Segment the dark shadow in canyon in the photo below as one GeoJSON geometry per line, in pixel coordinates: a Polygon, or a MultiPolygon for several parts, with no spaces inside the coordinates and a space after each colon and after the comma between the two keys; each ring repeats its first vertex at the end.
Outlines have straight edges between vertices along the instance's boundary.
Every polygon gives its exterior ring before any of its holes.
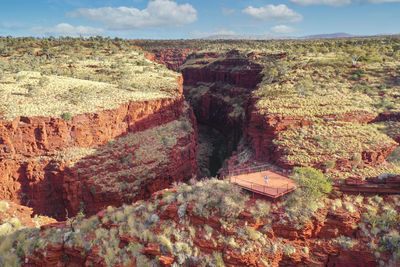
{"type": "Polygon", "coordinates": [[[225,159],[230,156],[229,142],[227,138],[217,130],[213,128],[206,125],[198,124],[198,128],[199,130],[198,135],[197,156],[197,162],[199,170],[199,178],[210,177],[218,176],[221,168],[225,159]]]}

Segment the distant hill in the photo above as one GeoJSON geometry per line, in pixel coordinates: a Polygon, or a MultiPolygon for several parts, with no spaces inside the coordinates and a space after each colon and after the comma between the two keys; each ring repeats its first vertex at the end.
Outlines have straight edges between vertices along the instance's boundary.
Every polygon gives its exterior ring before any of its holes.
{"type": "Polygon", "coordinates": [[[275,40],[298,39],[332,39],[341,38],[362,37],[358,35],[354,35],[346,33],[333,33],[331,34],[324,34],[310,35],[301,37],[287,36],[276,35],[270,34],[248,35],[211,35],[203,38],[201,39],[212,40],[275,40]]]}
{"type": "Polygon", "coordinates": [[[259,35],[211,35],[207,37],[206,37],[202,39],[211,40],[266,40],[285,39],[296,39],[296,37],[284,36],[278,36],[270,34],[261,34],[259,35]]]}
{"type": "Polygon", "coordinates": [[[354,35],[346,33],[332,33],[330,34],[321,34],[311,35],[300,37],[298,38],[301,39],[329,39],[344,38],[359,37],[361,36],[355,35],[354,35]]]}

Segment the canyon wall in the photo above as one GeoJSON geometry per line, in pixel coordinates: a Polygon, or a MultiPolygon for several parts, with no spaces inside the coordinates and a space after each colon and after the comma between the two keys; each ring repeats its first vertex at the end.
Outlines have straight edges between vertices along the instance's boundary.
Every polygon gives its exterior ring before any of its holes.
{"type": "Polygon", "coordinates": [[[243,123],[248,102],[251,97],[251,92],[262,79],[261,73],[262,69],[261,65],[255,63],[249,58],[235,50],[223,55],[216,53],[205,53],[193,54],[189,56],[186,63],[180,67],[184,80],[184,94],[192,106],[194,110],[198,122],[209,126],[219,131],[229,139],[230,143],[230,150],[232,150],[239,141],[242,135],[243,123]]]}
{"type": "MultiPolygon", "coordinates": [[[[78,192],[66,190],[65,181],[75,180],[81,182],[76,169],[71,169],[71,165],[85,156],[86,150],[92,150],[105,145],[112,139],[131,133],[139,132],[172,122],[183,116],[189,116],[190,121],[196,128],[194,115],[184,114],[184,100],[182,96],[175,98],[169,98],[146,101],[132,101],[121,105],[116,109],[99,111],[95,113],[75,115],[69,122],[59,118],[37,117],[18,117],[12,121],[0,121],[0,198],[10,200],[33,208],[35,214],[44,214],[61,219],[66,217],[66,208],[70,207],[69,216],[76,213],[77,207],[70,208],[76,200],[78,192]]],[[[182,161],[172,160],[176,153],[172,148],[171,162],[178,165],[164,166],[164,169],[158,170],[160,181],[153,184],[154,188],[140,189],[144,191],[139,195],[143,197],[153,190],[158,190],[167,185],[163,179],[167,179],[169,183],[177,179],[183,180],[196,173],[197,169],[195,162],[187,162],[193,155],[182,155],[182,161]],[[161,177],[163,173],[166,177],[161,177]]],[[[178,141],[180,146],[190,145],[190,150],[195,150],[197,136],[193,134],[178,141]]],[[[177,90],[182,93],[182,79],[178,79],[177,90]]],[[[86,177],[95,173],[86,173],[86,177]]],[[[117,204],[113,202],[109,204],[117,204]]]]}
{"type": "MultiPolygon", "coordinates": [[[[148,201],[157,206],[156,213],[160,219],[152,229],[156,235],[161,233],[163,223],[173,224],[184,232],[189,226],[195,233],[190,237],[201,261],[195,262],[191,266],[197,266],[205,261],[205,256],[211,257],[216,253],[220,253],[226,266],[265,266],[267,261],[269,266],[378,266],[378,262],[373,253],[367,245],[369,241],[360,229],[354,226],[362,220],[358,209],[348,212],[342,208],[335,210],[329,210],[325,208],[318,210],[309,222],[300,227],[295,227],[289,223],[282,223],[282,214],[275,210],[266,217],[255,218],[248,210],[242,211],[236,216],[230,219],[229,227],[224,223],[227,218],[218,213],[208,217],[197,214],[195,210],[196,200],[190,201],[184,204],[176,202],[168,204],[163,201],[155,203],[155,199],[162,199],[165,192],[157,192],[148,201]],[[181,220],[178,211],[183,209],[179,207],[184,207],[185,223],[181,220]],[[246,249],[241,250],[241,246],[246,246],[247,242],[252,243],[250,251],[246,249]],[[247,229],[247,233],[254,233],[254,235],[240,234],[239,229],[247,229]],[[227,243],[221,236],[233,238],[234,242],[227,243]],[[204,226],[208,227],[211,237],[206,237],[204,226]],[[353,243],[342,241],[344,236],[349,237],[353,243]],[[263,239],[264,243],[260,242],[257,236],[263,239]]],[[[27,266],[49,266],[56,263],[67,261],[71,264],[102,266],[105,264],[104,255],[100,257],[96,248],[87,251],[78,246],[71,247],[65,243],[55,246],[50,244],[43,250],[36,250],[34,254],[26,257],[27,266]]],[[[168,266],[180,260],[175,255],[165,251],[165,244],[158,240],[150,241],[143,240],[140,234],[136,237],[129,234],[117,234],[116,238],[120,240],[120,248],[124,248],[129,244],[133,243],[143,247],[139,252],[150,259],[157,258],[161,266],[168,266]]],[[[117,229],[118,224],[108,223],[103,223],[98,226],[108,230],[117,229]]],[[[131,256],[131,266],[140,266],[136,258],[131,256]]],[[[62,223],[49,227],[64,229],[68,226],[62,223]]],[[[105,217],[106,211],[97,213],[99,220],[105,217]]],[[[174,194],[174,190],[168,190],[169,194],[174,194]]],[[[248,206],[249,210],[252,205],[249,201],[248,206]]],[[[187,260],[185,264],[191,261],[187,260]]]]}
{"type": "MultiPolygon", "coordinates": [[[[64,170],[62,174],[64,181],[63,185],[66,207],[70,213],[75,214],[83,209],[85,214],[92,215],[110,205],[119,207],[124,203],[132,203],[138,200],[150,198],[151,194],[164,188],[171,186],[173,182],[186,182],[193,177],[197,177],[196,151],[197,141],[197,130],[196,121],[192,110],[186,107],[183,115],[177,119],[189,125],[193,125],[193,129],[179,129],[183,132],[177,136],[173,145],[162,144],[162,152],[165,156],[164,160],[159,159],[160,150],[144,151],[147,155],[145,160],[139,159],[136,153],[142,148],[141,142],[148,142],[141,136],[137,136],[133,133],[129,133],[127,137],[115,138],[114,143],[122,143],[125,150],[121,153],[115,153],[115,145],[107,149],[89,156],[78,162],[74,166],[64,170]],[[143,139],[138,143],[128,142],[126,138],[143,139]],[[107,181],[92,178],[104,176],[111,182],[106,186],[107,181]],[[133,188],[128,186],[129,183],[136,184],[133,188]]],[[[143,135],[153,135],[155,129],[160,131],[163,136],[154,135],[154,138],[161,139],[174,134],[162,125],[168,125],[168,123],[156,126],[150,131],[144,131],[143,135]]],[[[158,146],[154,140],[153,146],[158,146]]]]}
{"type": "Polygon", "coordinates": [[[151,50],[151,53],[147,54],[146,57],[151,60],[164,65],[169,69],[172,70],[177,71],[180,66],[184,63],[187,57],[195,51],[195,49],[191,49],[187,48],[185,49],[155,49],[151,50]]]}
{"type": "MultiPolygon", "coordinates": [[[[185,62],[179,68],[184,78],[184,95],[193,108],[198,122],[209,126],[223,134],[230,141],[229,150],[234,150],[242,136],[247,144],[254,150],[254,160],[273,163],[285,168],[291,168],[297,164],[285,159],[284,150],[272,142],[289,128],[299,129],[306,126],[312,127],[317,121],[334,122],[368,123],[377,121],[398,120],[398,113],[384,113],[377,115],[362,108],[343,113],[336,110],[331,114],[312,116],[290,116],[273,113],[268,110],[261,111],[256,106],[258,99],[252,92],[258,89],[263,78],[264,72],[269,65],[264,65],[265,62],[270,62],[272,66],[279,66],[281,60],[286,58],[286,54],[245,53],[238,50],[232,50],[226,53],[210,52],[196,52],[186,57],[185,62]]],[[[388,155],[396,148],[396,144],[390,144],[367,148],[359,154],[363,165],[376,165],[384,163],[388,155]]],[[[359,164],[348,159],[340,159],[335,161],[336,167],[349,167],[359,164]]],[[[166,58],[174,52],[160,50],[159,53],[166,55],[158,58],[166,58]]],[[[325,160],[311,165],[317,168],[324,168],[325,160]]],[[[280,81],[280,87],[285,83],[296,84],[296,80],[280,81]]],[[[293,73],[295,78],[298,70],[294,68],[293,73]]],[[[400,136],[393,138],[398,142],[400,136]]],[[[294,78],[288,73],[287,77],[294,78]]]]}
{"type": "MultiPolygon", "coordinates": [[[[277,147],[272,141],[277,138],[279,134],[289,129],[299,129],[305,126],[312,126],[315,122],[305,117],[297,116],[286,116],[270,114],[262,114],[256,111],[255,107],[251,113],[246,118],[244,129],[244,136],[253,149],[256,160],[273,162],[284,168],[291,168],[295,165],[281,158],[282,154],[282,150],[277,147]]],[[[327,122],[332,121],[341,122],[367,123],[375,121],[376,117],[373,113],[363,112],[351,112],[339,115],[331,115],[320,118],[327,122]]],[[[387,146],[383,146],[376,150],[366,150],[361,153],[361,160],[368,165],[374,165],[383,163],[388,155],[397,147],[394,143],[387,146]]],[[[350,162],[344,162],[339,161],[337,162],[344,166],[350,162]]],[[[314,166],[318,167],[322,166],[314,166]]]]}

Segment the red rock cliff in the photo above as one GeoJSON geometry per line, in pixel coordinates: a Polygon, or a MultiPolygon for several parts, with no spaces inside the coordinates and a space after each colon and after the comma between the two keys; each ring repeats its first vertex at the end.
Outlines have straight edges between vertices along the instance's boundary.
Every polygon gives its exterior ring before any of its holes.
{"type": "Polygon", "coordinates": [[[239,141],[242,135],[243,120],[251,92],[262,79],[261,73],[262,67],[256,63],[249,57],[234,50],[224,55],[216,53],[205,53],[193,54],[189,56],[187,62],[181,67],[181,71],[184,78],[184,92],[185,96],[190,102],[193,108],[199,123],[205,124],[219,131],[229,139],[233,145],[239,141]]]}
{"type": "MultiPolygon", "coordinates": [[[[262,66],[254,62],[248,57],[234,50],[226,54],[226,56],[215,60],[209,60],[218,56],[218,54],[214,55],[204,54],[196,55],[196,63],[190,62],[192,66],[186,65],[182,66],[181,71],[184,78],[184,85],[189,86],[196,86],[199,82],[212,83],[222,83],[229,84],[236,87],[240,87],[250,89],[255,89],[256,85],[261,81],[262,77],[260,73],[262,69],[262,66]]],[[[188,59],[192,59],[191,55],[188,59]]]]}
{"type": "MultiPolygon", "coordinates": [[[[63,187],[68,210],[70,214],[76,214],[80,209],[84,208],[85,214],[92,215],[105,208],[109,205],[120,206],[124,203],[131,203],[141,199],[148,199],[153,193],[169,186],[174,182],[187,182],[191,177],[196,177],[197,171],[196,155],[197,135],[196,121],[192,109],[186,109],[185,115],[179,119],[185,119],[194,126],[193,131],[188,131],[177,136],[176,144],[172,146],[165,145],[164,149],[167,157],[163,162],[157,162],[158,152],[153,155],[147,155],[148,160],[144,161],[130,156],[140,149],[140,144],[128,144],[122,154],[115,151],[115,147],[109,150],[105,150],[88,157],[62,172],[64,182],[63,187]],[[104,186],[103,182],[92,178],[93,176],[102,177],[100,176],[108,177],[114,181],[111,187],[118,187],[119,190],[108,190],[103,188],[104,186]],[[134,194],[130,187],[126,186],[125,182],[137,184],[134,194]],[[137,171],[130,168],[137,168],[137,171]]],[[[165,135],[172,135],[173,133],[164,132],[165,135]]],[[[114,142],[120,142],[118,137],[114,142]]],[[[166,131],[166,129],[160,129],[160,131],[166,131]]],[[[145,153],[153,153],[150,151],[145,153]]]]}
{"type": "MultiPolygon", "coordinates": [[[[132,102],[120,105],[118,109],[101,111],[90,114],[83,114],[75,116],[68,122],[60,118],[34,117],[30,118],[19,117],[12,121],[0,121],[0,199],[6,199],[32,207],[35,213],[50,215],[60,218],[65,218],[65,209],[78,192],[70,191],[66,192],[64,187],[66,173],[70,173],[69,162],[77,159],[73,158],[60,159],[66,150],[76,147],[81,148],[91,148],[105,145],[109,140],[128,133],[138,132],[174,121],[183,116],[184,104],[183,96],[173,99],[159,99],[150,101],[132,102]]],[[[171,165],[157,171],[161,173],[167,173],[168,179],[174,180],[174,174],[179,179],[190,178],[192,173],[196,173],[197,165],[187,162],[191,156],[187,156],[182,162],[175,160],[171,165]]],[[[181,146],[193,144],[195,136],[178,141],[181,146]]],[[[153,190],[157,190],[165,187],[164,181],[155,181],[153,190]]],[[[178,89],[182,93],[182,78],[178,84],[178,89]]],[[[151,192],[150,188],[144,189],[144,192],[151,192]]],[[[191,149],[195,151],[195,142],[191,149]]],[[[146,193],[141,193],[142,197],[146,197],[146,193]]]]}
{"type": "MultiPolygon", "coordinates": [[[[280,159],[280,154],[272,142],[278,135],[280,133],[286,130],[290,127],[293,127],[297,129],[304,126],[309,126],[313,124],[313,122],[302,117],[274,115],[275,114],[266,114],[264,115],[257,111],[254,106],[249,108],[249,112],[246,118],[244,130],[244,135],[247,141],[252,147],[255,153],[255,159],[262,161],[267,161],[278,162],[280,159]]],[[[360,112],[358,113],[351,113],[338,116],[333,115],[324,117],[326,121],[334,120],[347,122],[351,121],[360,122],[372,122],[375,118],[374,114],[360,112]]],[[[279,162],[283,167],[287,167],[284,162],[279,162]]]]}
{"type": "Polygon", "coordinates": [[[168,69],[172,70],[177,71],[179,67],[183,64],[188,56],[196,50],[194,49],[153,49],[150,55],[149,53],[146,57],[158,63],[165,65],[168,69]]]}

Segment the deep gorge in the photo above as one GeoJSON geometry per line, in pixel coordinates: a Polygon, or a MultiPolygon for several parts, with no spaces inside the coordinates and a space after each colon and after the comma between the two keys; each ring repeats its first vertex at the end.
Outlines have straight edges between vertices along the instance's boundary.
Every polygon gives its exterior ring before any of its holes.
{"type": "MultiPolygon", "coordinates": [[[[159,58],[149,57],[162,64],[164,59],[173,61],[165,64],[173,70],[181,72],[183,79],[177,80],[177,88],[181,93],[180,98],[130,103],[122,105],[119,109],[91,114],[78,115],[67,122],[61,119],[47,118],[20,118],[10,122],[2,122],[0,130],[0,165],[2,189],[0,196],[4,199],[8,199],[33,208],[34,213],[52,216],[60,220],[70,217],[81,211],[90,216],[109,205],[119,206],[123,204],[150,197],[152,193],[170,186],[175,182],[186,182],[193,178],[198,178],[219,176],[226,160],[230,158],[240,142],[254,152],[253,160],[272,163],[288,169],[294,166],[281,159],[278,151],[271,141],[281,132],[291,127],[299,128],[310,123],[300,118],[264,115],[258,114],[255,110],[252,92],[263,78],[262,71],[263,67],[252,60],[253,54],[245,55],[235,50],[225,53],[177,53],[178,58],[171,56],[169,51],[165,50],[159,53],[159,58]],[[130,148],[124,144],[124,137],[130,134],[138,134],[152,129],[161,142],[159,147],[164,155],[142,155],[144,160],[137,158],[136,150],[140,150],[140,144],[130,148]],[[109,146],[110,150],[102,153],[104,159],[99,160],[95,155],[80,156],[72,154],[61,160],[59,151],[66,151],[76,146],[88,149],[95,148],[94,154],[109,146]],[[163,127],[176,121],[181,126],[182,134],[172,135],[163,127]],[[99,184],[90,177],[103,176],[112,177],[116,183],[112,185],[99,184]],[[115,153],[111,142],[121,143],[117,150],[123,147],[123,153],[115,153]],[[166,157],[166,161],[154,162],[158,156],[166,157]],[[98,171],[107,165],[107,171],[98,171]],[[170,56],[162,56],[164,51],[170,56]]],[[[353,120],[365,122],[374,121],[372,114],[348,114],[343,120],[348,121],[353,120]]],[[[373,163],[385,158],[380,154],[376,153],[366,158],[373,163]]],[[[387,120],[383,113],[379,118],[387,120]]]]}

